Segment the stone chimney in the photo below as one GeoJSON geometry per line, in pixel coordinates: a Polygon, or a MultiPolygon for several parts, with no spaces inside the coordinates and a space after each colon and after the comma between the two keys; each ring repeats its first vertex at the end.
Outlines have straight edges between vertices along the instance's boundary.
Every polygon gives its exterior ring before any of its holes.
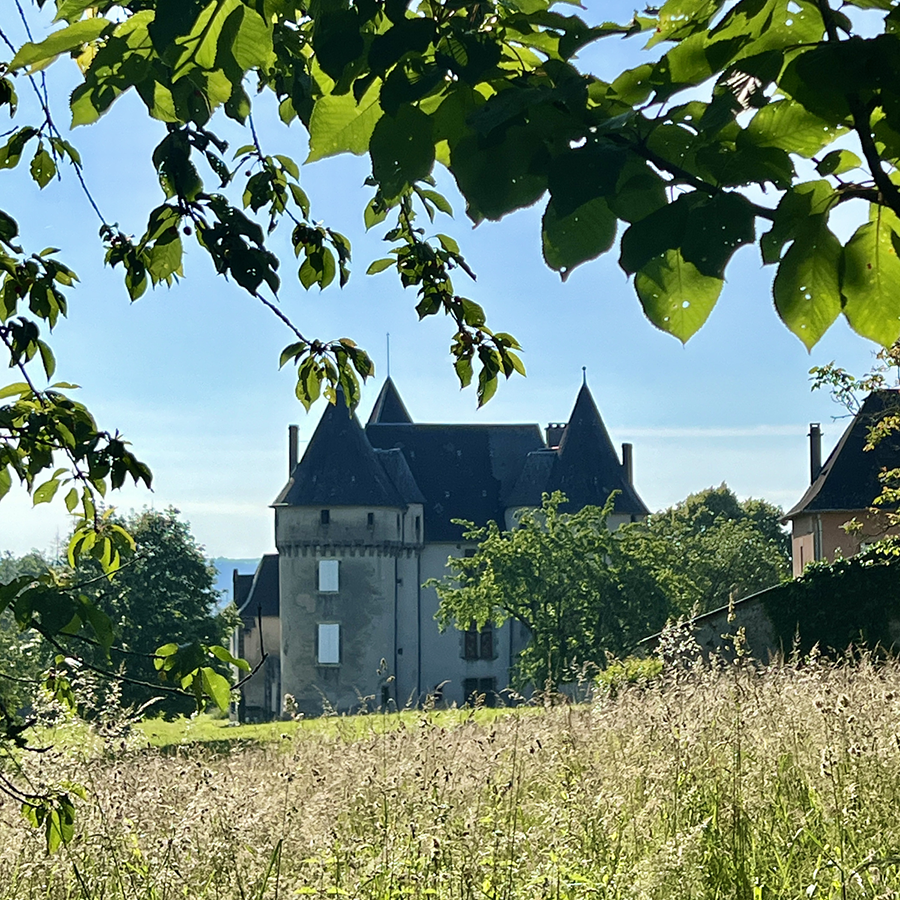
{"type": "Polygon", "coordinates": [[[629,486],[633,486],[633,445],[630,443],[622,443],[622,464],[624,479],[629,486]]]}
{"type": "Polygon", "coordinates": [[[566,428],[566,423],[549,423],[545,431],[546,437],[546,442],[549,449],[558,449],[564,432],[566,428]]]}
{"type": "Polygon", "coordinates": [[[288,477],[292,477],[294,470],[298,463],[298,425],[289,425],[289,470],[288,477]]]}
{"type": "Polygon", "coordinates": [[[821,441],[822,435],[820,423],[810,423],[809,441],[810,443],[810,482],[814,482],[821,472],[822,466],[822,458],[821,441]]]}

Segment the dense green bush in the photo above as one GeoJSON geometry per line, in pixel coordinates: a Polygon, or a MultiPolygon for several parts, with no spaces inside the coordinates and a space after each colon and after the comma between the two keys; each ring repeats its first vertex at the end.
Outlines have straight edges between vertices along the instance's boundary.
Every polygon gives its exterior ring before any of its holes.
{"type": "Polygon", "coordinates": [[[784,647],[789,649],[798,638],[800,652],[807,653],[816,643],[824,650],[843,651],[851,644],[894,651],[900,644],[900,539],[885,539],[858,556],[829,563],[811,564],[799,578],[767,593],[762,601],[784,647]]]}

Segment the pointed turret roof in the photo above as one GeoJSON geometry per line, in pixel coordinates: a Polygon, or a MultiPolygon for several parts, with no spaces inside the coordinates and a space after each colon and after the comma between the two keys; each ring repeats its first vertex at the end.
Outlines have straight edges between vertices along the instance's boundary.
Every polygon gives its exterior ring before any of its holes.
{"type": "Polygon", "coordinates": [[[880,471],[900,466],[900,437],[890,433],[871,450],[865,451],[870,428],[885,416],[900,414],[900,393],[896,390],[878,390],[868,396],[821,469],[819,474],[796,505],[783,518],[789,520],[797,516],[815,512],[846,512],[866,509],[881,492],[880,471]]]}
{"type": "Polygon", "coordinates": [[[390,376],[388,376],[384,383],[370,415],[367,424],[411,424],[412,420],[390,376]]]}
{"type": "Polygon", "coordinates": [[[404,508],[406,504],[378,459],[357,418],[348,408],[343,392],[339,390],[336,402],[327,406],[301,460],[288,483],[275,501],[276,505],[308,506],[323,505],[346,506],[383,506],[404,508]]]}
{"type": "Polygon", "coordinates": [[[558,449],[532,453],[515,487],[508,496],[508,506],[539,506],[541,493],[559,490],[566,494],[571,509],[580,509],[588,505],[603,506],[613,491],[618,491],[614,509],[617,514],[645,516],[649,511],[626,476],[586,382],[581,388],[558,449]]]}

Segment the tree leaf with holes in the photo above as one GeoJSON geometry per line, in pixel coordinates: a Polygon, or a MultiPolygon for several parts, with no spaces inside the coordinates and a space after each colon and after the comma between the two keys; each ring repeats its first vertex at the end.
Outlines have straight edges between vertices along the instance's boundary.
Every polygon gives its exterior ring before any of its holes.
{"type": "Polygon", "coordinates": [[[773,287],[775,305],[781,318],[792,332],[810,349],[817,343],[841,312],[840,276],[841,244],[828,227],[826,215],[816,215],[808,219],[779,264],[773,287]]]}
{"type": "Polygon", "coordinates": [[[900,266],[896,246],[900,239],[900,229],[897,217],[887,211],[877,210],[873,220],[860,226],[844,247],[841,262],[841,290],[844,300],[843,311],[852,328],[860,334],[888,347],[900,336],[900,266]]]}
{"type": "Polygon", "coordinates": [[[657,328],[673,335],[684,343],[705,323],[717,301],[723,286],[722,278],[702,274],[692,263],[685,261],[678,249],[669,249],[661,256],[648,261],[635,276],[635,288],[646,315],[657,328]]]}

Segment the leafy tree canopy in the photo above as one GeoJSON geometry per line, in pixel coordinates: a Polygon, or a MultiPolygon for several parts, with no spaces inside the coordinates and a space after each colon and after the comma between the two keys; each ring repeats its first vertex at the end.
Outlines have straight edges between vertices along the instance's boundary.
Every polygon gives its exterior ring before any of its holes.
{"type": "MultiPolygon", "coordinates": [[[[7,723],[13,723],[16,712],[28,704],[40,681],[50,656],[48,649],[38,634],[32,631],[22,635],[11,612],[8,608],[0,614],[0,719],[7,723]]],[[[46,571],[51,562],[41,552],[34,550],[19,558],[7,551],[0,555],[0,586],[24,575],[35,577],[46,571]]]]}
{"type": "Polygon", "coordinates": [[[671,508],[653,514],[644,521],[625,526],[618,531],[624,552],[649,571],[675,612],[687,615],[709,611],[786,580],[790,576],[791,556],[790,537],[780,524],[782,510],[765,501],[751,498],[742,501],[724,484],[691,495],[671,508]]]}
{"type": "Polygon", "coordinates": [[[449,559],[451,574],[442,582],[431,581],[441,599],[437,619],[442,629],[452,625],[465,629],[473,622],[480,628],[490,621],[499,625],[512,618],[530,631],[531,639],[517,660],[516,679],[519,686],[555,689],[561,682],[572,679],[580,664],[605,665],[607,652],[617,654],[630,650],[639,640],[664,625],[668,610],[664,597],[642,567],[621,552],[619,542],[606,526],[613,509],[613,498],[602,508],[589,506],[571,514],[560,511],[567,501],[561,492],[544,496],[541,510],[525,510],[519,515],[516,528],[504,533],[493,521],[480,529],[468,522],[465,538],[479,543],[472,557],[449,559]]]}
{"type": "MultiPolygon", "coordinates": [[[[188,524],[179,519],[177,510],[170,508],[164,511],[146,510],[123,519],[122,524],[135,539],[135,555],[119,571],[113,581],[90,577],[100,574],[100,566],[95,560],[84,560],[77,574],[88,585],[83,589],[87,597],[110,618],[114,631],[114,641],[109,654],[112,668],[124,676],[120,694],[124,703],[138,707],[156,697],[151,711],[191,712],[191,698],[182,695],[160,694],[154,685],[162,658],[157,650],[164,645],[176,645],[182,653],[191,652],[202,658],[204,646],[227,644],[227,636],[234,623],[228,613],[218,613],[219,593],[214,586],[216,575],[190,531],[188,524]]],[[[107,665],[104,654],[97,658],[87,645],[82,655],[100,665],[107,665]]],[[[222,691],[230,692],[230,685],[221,683],[221,672],[214,679],[222,691]]],[[[222,662],[216,668],[226,671],[222,662]]]]}

